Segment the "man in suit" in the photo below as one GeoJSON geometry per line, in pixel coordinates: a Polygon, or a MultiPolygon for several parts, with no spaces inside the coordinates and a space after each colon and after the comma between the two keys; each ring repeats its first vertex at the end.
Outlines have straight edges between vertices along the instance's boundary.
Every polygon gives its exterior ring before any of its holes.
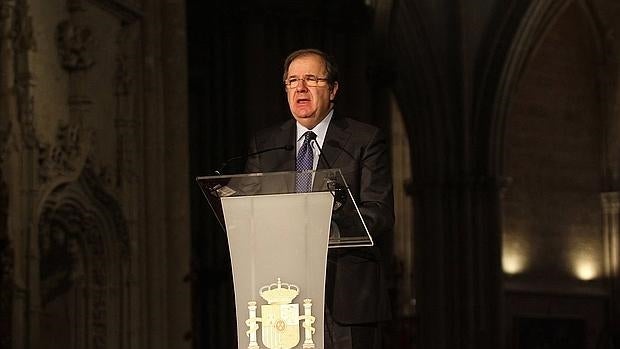
{"type": "Polygon", "coordinates": [[[306,49],[292,52],[284,62],[284,84],[290,110],[293,118],[280,125],[258,132],[250,142],[251,151],[278,147],[284,144],[296,144],[296,152],[282,151],[272,151],[250,158],[246,167],[248,172],[298,171],[330,167],[341,169],[376,246],[330,250],[328,254],[326,289],[326,305],[325,348],[381,349],[382,335],[381,324],[390,319],[390,306],[386,288],[387,262],[390,258],[392,239],[392,229],[394,221],[392,183],[387,142],[382,132],[373,126],[337,115],[334,109],[334,103],[339,87],[337,66],[328,54],[314,49],[306,49]],[[315,142],[310,142],[307,137],[309,131],[314,133],[315,142]]]}

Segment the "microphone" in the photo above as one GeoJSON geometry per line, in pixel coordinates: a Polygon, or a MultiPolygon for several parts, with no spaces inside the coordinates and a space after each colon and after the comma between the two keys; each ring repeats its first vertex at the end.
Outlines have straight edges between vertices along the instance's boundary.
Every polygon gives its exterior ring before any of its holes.
{"type": "Polygon", "coordinates": [[[290,151],[294,149],[294,145],[288,144],[286,145],[263,149],[258,151],[243,155],[233,157],[226,160],[221,165],[218,169],[213,172],[218,175],[222,175],[222,172],[231,162],[244,159],[264,153],[273,151],[280,150],[290,151]]]}
{"type": "Polygon", "coordinates": [[[316,133],[312,132],[311,133],[309,136],[311,143],[313,140],[316,146],[319,151],[319,159],[322,159],[324,162],[327,168],[328,169],[332,169],[331,165],[330,165],[317,140],[316,141],[317,136],[316,133]]]}
{"type": "MultiPolygon", "coordinates": [[[[327,187],[331,192],[334,197],[334,204],[333,211],[336,211],[342,207],[346,203],[347,199],[347,188],[346,184],[339,183],[336,179],[332,178],[325,178],[327,187]]],[[[310,134],[310,141],[314,141],[316,146],[319,151],[319,159],[323,159],[327,169],[332,169],[332,168],[317,140],[316,141],[317,136],[314,132],[310,134]]]]}

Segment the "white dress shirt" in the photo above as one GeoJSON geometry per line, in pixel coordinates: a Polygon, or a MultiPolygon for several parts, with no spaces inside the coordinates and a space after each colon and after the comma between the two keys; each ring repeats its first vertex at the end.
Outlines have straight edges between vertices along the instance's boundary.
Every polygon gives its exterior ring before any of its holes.
{"type": "Polygon", "coordinates": [[[316,142],[310,142],[313,150],[313,170],[317,169],[320,153],[316,143],[318,143],[321,149],[323,148],[323,144],[325,139],[328,127],[333,115],[333,108],[322,121],[312,129],[308,129],[303,126],[298,122],[296,123],[297,129],[296,154],[298,154],[300,149],[303,144],[304,138],[304,134],[308,131],[312,131],[317,135],[316,142]]]}

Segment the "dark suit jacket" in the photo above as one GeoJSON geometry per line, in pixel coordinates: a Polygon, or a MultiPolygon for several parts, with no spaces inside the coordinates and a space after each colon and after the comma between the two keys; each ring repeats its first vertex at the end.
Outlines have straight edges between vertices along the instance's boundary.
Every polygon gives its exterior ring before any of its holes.
{"type": "MultiPolygon", "coordinates": [[[[340,118],[334,113],[322,147],[323,155],[332,168],[340,168],[375,243],[373,247],[335,249],[329,251],[328,256],[326,291],[326,304],[335,320],[342,324],[361,324],[390,319],[390,308],[386,285],[387,262],[391,255],[392,231],[394,220],[392,182],[387,141],[382,132],[376,127],[347,118],[340,118]]],[[[250,152],[296,143],[296,121],[291,119],[278,126],[266,129],[257,133],[250,142],[250,152]]],[[[273,151],[264,153],[249,159],[245,169],[249,172],[295,171],[295,151],[273,151]]],[[[319,158],[319,169],[326,168],[326,162],[319,158]]]]}

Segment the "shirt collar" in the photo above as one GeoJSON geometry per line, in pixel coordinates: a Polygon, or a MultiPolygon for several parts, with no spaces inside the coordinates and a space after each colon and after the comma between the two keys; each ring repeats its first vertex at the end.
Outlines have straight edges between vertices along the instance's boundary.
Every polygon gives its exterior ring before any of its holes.
{"type": "Polygon", "coordinates": [[[331,109],[325,118],[317,125],[313,129],[308,129],[302,125],[297,121],[297,135],[296,140],[299,141],[307,131],[311,130],[317,135],[317,139],[324,140],[328,127],[333,115],[333,109],[331,109]]]}

